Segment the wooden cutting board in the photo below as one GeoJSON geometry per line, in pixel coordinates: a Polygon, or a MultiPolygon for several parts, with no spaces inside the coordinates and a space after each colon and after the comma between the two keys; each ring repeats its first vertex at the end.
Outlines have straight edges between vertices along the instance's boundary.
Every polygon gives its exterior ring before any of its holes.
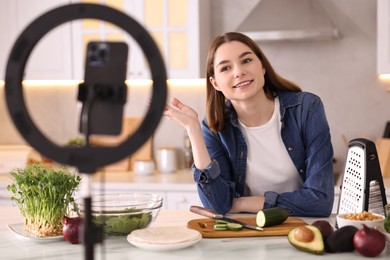
{"type": "MultiPolygon", "coordinates": [[[[215,221],[214,219],[208,218],[195,219],[188,222],[187,225],[189,228],[197,230],[201,233],[203,238],[216,238],[237,237],[276,236],[286,236],[290,230],[298,226],[308,224],[300,218],[294,217],[288,217],[288,219],[282,224],[269,227],[265,227],[263,231],[258,231],[244,228],[240,231],[232,231],[228,230],[224,231],[215,231],[213,228],[215,221]]],[[[249,224],[256,225],[256,221],[255,217],[246,217],[244,218],[233,218],[235,219],[249,224]]]]}

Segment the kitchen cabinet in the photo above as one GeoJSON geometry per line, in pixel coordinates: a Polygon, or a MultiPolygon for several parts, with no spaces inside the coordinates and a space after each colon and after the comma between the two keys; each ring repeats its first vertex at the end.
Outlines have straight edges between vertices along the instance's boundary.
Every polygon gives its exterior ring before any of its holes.
{"type": "MultiPolygon", "coordinates": [[[[147,0],[143,1],[135,0],[32,0],[28,1],[18,0],[1,0],[0,4],[1,10],[5,10],[0,18],[0,32],[3,36],[0,46],[0,63],[4,69],[0,70],[0,77],[4,78],[6,63],[10,51],[16,39],[22,31],[31,21],[52,8],[65,4],[83,2],[104,4],[115,8],[129,15],[146,28],[157,44],[163,56],[169,78],[200,78],[203,72],[209,38],[209,0],[147,0]]],[[[25,70],[25,79],[74,79],[79,80],[84,78],[85,43],[92,40],[103,40],[124,41],[128,43],[130,50],[128,64],[128,78],[137,79],[150,78],[150,71],[146,60],[141,49],[133,38],[118,27],[105,22],[91,19],[84,19],[68,22],[56,27],[44,36],[33,50],[25,70]]]]}
{"type": "MultiPolygon", "coordinates": [[[[72,67],[71,63],[72,59],[71,52],[71,27],[69,23],[55,28],[48,33],[40,40],[31,53],[25,68],[25,75],[24,79],[72,79],[72,67]]],[[[2,37],[0,44],[0,64],[1,62],[0,78],[4,80],[6,64],[10,52],[15,41],[20,34],[29,23],[43,13],[55,7],[69,3],[69,0],[32,0],[28,1],[20,0],[1,0],[0,5],[3,14],[0,17],[0,30],[2,37]]]]}
{"type": "MultiPolygon", "coordinates": [[[[3,80],[5,75],[6,62],[8,58],[9,52],[9,50],[11,46],[11,34],[10,23],[11,25],[10,17],[6,15],[0,15],[0,31],[2,35],[2,39],[0,42],[0,80],[3,80]]],[[[11,9],[10,5],[10,1],[1,1],[0,4],[1,10],[9,10],[11,9]]]]}
{"type": "Polygon", "coordinates": [[[378,0],[377,3],[377,74],[390,74],[390,0],[378,0]]]}
{"type": "MultiPolygon", "coordinates": [[[[163,209],[184,209],[188,210],[191,205],[202,205],[197,192],[197,188],[192,176],[192,173],[187,171],[179,171],[167,174],[158,173],[148,176],[138,176],[131,172],[111,171],[113,172],[98,172],[92,176],[92,180],[91,191],[92,195],[119,193],[129,193],[133,192],[150,193],[161,195],[164,198],[163,203],[163,209]],[[102,174],[105,174],[104,178],[105,180],[104,184],[101,183],[102,174]]],[[[11,200],[11,193],[7,190],[7,186],[13,182],[8,174],[0,174],[0,206],[8,206],[13,204],[11,200]]],[[[83,175],[83,180],[75,196],[77,198],[83,196],[84,185],[87,185],[83,175]]]]}
{"type": "Polygon", "coordinates": [[[189,209],[191,205],[202,205],[197,192],[195,191],[170,191],[166,193],[166,208],[168,209],[187,210],[189,209]]]}
{"type": "MultiPolygon", "coordinates": [[[[206,50],[209,38],[209,0],[147,0],[143,1],[135,0],[83,0],[80,2],[96,3],[100,3],[117,9],[129,15],[147,29],[158,46],[163,57],[169,78],[200,78],[203,71],[204,61],[206,54],[206,50]]],[[[129,50],[128,71],[127,78],[140,79],[151,78],[149,67],[141,49],[136,41],[129,35],[120,28],[107,22],[88,19],[72,22],[73,42],[75,57],[73,64],[75,71],[75,79],[83,79],[83,59],[80,57],[85,57],[85,47],[87,42],[93,40],[102,40],[125,41],[129,46],[129,50]]]]}
{"type": "Polygon", "coordinates": [[[160,50],[165,60],[169,78],[197,78],[202,77],[209,40],[210,30],[209,32],[210,5],[209,0],[149,0],[145,1],[145,11],[144,24],[148,29],[160,48],[160,50]],[[160,8],[155,8],[158,3],[160,8]]]}
{"type": "MultiPolygon", "coordinates": [[[[181,190],[175,190],[173,191],[168,188],[160,187],[152,188],[154,187],[141,188],[135,187],[130,184],[127,188],[115,189],[109,188],[111,189],[105,189],[105,194],[137,192],[138,193],[150,193],[159,195],[163,197],[163,204],[162,209],[181,210],[181,209],[188,210],[191,205],[202,205],[196,190],[190,191],[185,188],[181,190]]],[[[96,195],[101,194],[101,190],[97,186],[93,186],[92,190],[92,194],[96,195]]],[[[172,184],[173,186],[176,184],[172,184]]]]}
{"type": "MultiPolygon", "coordinates": [[[[84,79],[84,68],[85,52],[88,41],[123,41],[127,43],[129,47],[128,69],[127,78],[149,78],[147,65],[141,49],[133,38],[120,28],[107,22],[93,19],[84,19],[72,22],[72,35],[74,50],[74,55],[73,66],[75,69],[75,79],[84,79]]],[[[73,3],[100,3],[117,9],[127,14],[140,23],[143,21],[144,6],[143,1],[131,0],[119,0],[121,1],[105,0],[100,1],[98,0],[84,0],[78,1],[74,0],[73,3]]]]}
{"type": "MultiPolygon", "coordinates": [[[[106,181],[104,185],[104,193],[127,193],[132,192],[151,193],[161,195],[164,199],[162,209],[188,209],[192,205],[202,205],[198,194],[196,185],[193,179],[192,173],[187,171],[178,171],[174,173],[157,173],[147,176],[138,176],[131,172],[108,172],[104,178],[106,181]]],[[[101,194],[102,185],[98,181],[103,173],[98,173],[94,178],[92,186],[92,194],[101,194]]]]}

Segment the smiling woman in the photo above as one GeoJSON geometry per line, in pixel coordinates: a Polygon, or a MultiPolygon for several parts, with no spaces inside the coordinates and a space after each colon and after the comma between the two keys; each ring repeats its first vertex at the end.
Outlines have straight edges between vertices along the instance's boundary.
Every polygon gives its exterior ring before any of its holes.
{"type": "MultiPolygon", "coordinates": [[[[219,47],[215,54],[215,77],[211,77],[210,81],[215,89],[222,92],[225,97],[233,102],[239,102],[235,104],[238,106],[241,100],[245,100],[247,95],[253,96],[252,92],[257,92],[262,91],[262,87],[264,84],[264,77],[265,71],[260,60],[256,58],[255,54],[251,51],[247,51],[248,47],[243,43],[236,41],[231,41],[219,47]],[[246,78],[240,76],[246,73],[250,73],[251,77],[246,78]],[[223,60],[219,60],[221,57],[227,58],[223,60]],[[259,73],[261,70],[262,74],[259,73]]],[[[273,110],[272,104],[269,104],[272,109],[273,110]]],[[[265,115],[261,112],[261,116],[265,115]]],[[[270,118],[266,118],[267,121],[270,118]]]]}
{"type": "Polygon", "coordinates": [[[264,208],[280,207],[288,210],[290,215],[311,216],[330,216],[334,199],[333,154],[329,128],[321,99],[312,93],[303,92],[299,86],[281,77],[276,73],[263,52],[255,42],[242,33],[230,32],[215,38],[210,45],[207,60],[207,93],[206,118],[199,124],[197,112],[177,99],[173,99],[170,106],[166,107],[164,115],[185,128],[191,141],[194,158],[193,173],[197,183],[200,197],[205,206],[222,214],[228,213],[247,212],[255,213],[264,208]]]}

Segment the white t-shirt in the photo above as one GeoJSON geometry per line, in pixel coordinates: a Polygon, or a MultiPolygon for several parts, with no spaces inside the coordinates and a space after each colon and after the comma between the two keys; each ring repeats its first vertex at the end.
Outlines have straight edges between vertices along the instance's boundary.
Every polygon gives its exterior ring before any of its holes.
{"type": "Polygon", "coordinates": [[[280,109],[279,98],[275,98],[275,106],[273,114],[270,120],[266,123],[260,126],[252,127],[247,127],[240,120],[240,127],[246,139],[248,150],[246,181],[246,188],[245,195],[251,196],[262,195],[267,191],[273,191],[279,193],[286,192],[290,192],[302,187],[303,183],[294,164],[293,163],[281,138],[281,132],[280,109]]]}

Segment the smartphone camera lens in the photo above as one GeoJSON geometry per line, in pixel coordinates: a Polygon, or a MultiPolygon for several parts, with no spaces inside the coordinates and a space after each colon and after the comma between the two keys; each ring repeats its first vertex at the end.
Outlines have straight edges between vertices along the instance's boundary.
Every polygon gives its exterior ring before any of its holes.
{"type": "Polygon", "coordinates": [[[91,46],[88,48],[87,57],[88,64],[92,66],[103,66],[108,62],[109,52],[109,47],[106,43],[92,42],[88,44],[91,46]]]}

